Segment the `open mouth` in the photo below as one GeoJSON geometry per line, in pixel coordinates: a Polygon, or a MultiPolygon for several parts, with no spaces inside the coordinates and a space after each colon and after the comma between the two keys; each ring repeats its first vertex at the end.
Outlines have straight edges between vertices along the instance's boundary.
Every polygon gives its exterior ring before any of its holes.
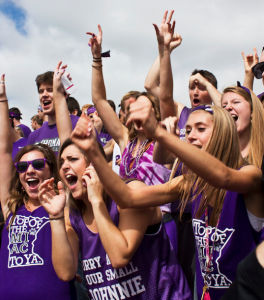
{"type": "Polygon", "coordinates": [[[36,188],[39,184],[39,180],[35,178],[30,178],[26,181],[30,189],[32,189],[32,190],[36,188]]]}
{"type": "Polygon", "coordinates": [[[236,122],[238,120],[238,116],[236,115],[231,115],[234,121],[236,122]]]}
{"type": "Polygon", "coordinates": [[[44,109],[48,107],[51,103],[52,102],[48,100],[44,100],[43,103],[43,107],[44,109]]]}
{"type": "Polygon", "coordinates": [[[71,189],[74,188],[75,188],[75,187],[77,183],[77,176],[68,174],[67,176],[66,174],[66,179],[71,189]]]}
{"type": "Polygon", "coordinates": [[[200,100],[198,99],[194,99],[193,102],[194,105],[196,105],[200,104],[200,100]]]}

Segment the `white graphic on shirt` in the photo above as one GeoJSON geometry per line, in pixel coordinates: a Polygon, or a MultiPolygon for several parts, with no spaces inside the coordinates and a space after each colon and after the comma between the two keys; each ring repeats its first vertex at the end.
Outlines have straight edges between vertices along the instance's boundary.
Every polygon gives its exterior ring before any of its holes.
{"type": "Polygon", "coordinates": [[[8,268],[29,266],[36,265],[44,265],[44,260],[38,254],[34,252],[34,243],[37,239],[38,232],[49,222],[49,217],[35,217],[31,216],[27,217],[25,216],[17,215],[14,220],[9,230],[9,242],[8,246],[9,254],[8,264],[8,268]]]}
{"type": "MultiPolygon", "coordinates": [[[[227,244],[236,229],[232,229],[227,228],[223,231],[214,227],[208,226],[209,234],[209,248],[210,254],[213,246],[213,257],[217,257],[213,262],[213,258],[209,265],[210,267],[210,273],[207,280],[207,283],[210,288],[228,288],[232,282],[227,276],[220,272],[219,261],[221,257],[223,249],[227,244]],[[218,251],[218,256],[216,255],[218,251]]],[[[203,278],[205,274],[206,268],[206,231],[205,222],[197,219],[193,219],[192,223],[195,237],[200,267],[203,278]]]]}
{"type": "Polygon", "coordinates": [[[58,152],[60,147],[60,139],[57,137],[53,138],[42,139],[42,140],[35,143],[35,145],[39,144],[40,143],[45,144],[50,147],[51,147],[53,151],[58,152]]]}

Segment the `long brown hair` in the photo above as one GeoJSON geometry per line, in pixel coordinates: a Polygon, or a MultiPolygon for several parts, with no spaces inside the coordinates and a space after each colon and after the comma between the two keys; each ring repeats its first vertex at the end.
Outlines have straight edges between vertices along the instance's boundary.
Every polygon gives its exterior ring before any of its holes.
{"type": "Polygon", "coordinates": [[[260,101],[253,91],[249,90],[251,94],[249,94],[241,87],[232,86],[224,89],[223,95],[229,92],[235,93],[243,97],[250,104],[252,121],[251,119],[250,140],[250,149],[248,154],[245,158],[250,164],[261,168],[262,161],[264,153],[264,141],[263,137],[264,125],[264,110],[262,105],[260,101]]]}
{"type": "MultiPolygon", "coordinates": [[[[160,109],[159,101],[158,98],[151,93],[149,92],[142,92],[137,96],[136,101],[139,97],[143,96],[147,97],[150,101],[151,102],[154,109],[155,116],[158,122],[161,120],[160,109]]],[[[130,141],[136,138],[138,133],[137,130],[136,130],[133,122],[131,122],[128,126],[128,131],[129,139],[130,141]]],[[[125,124],[130,114],[130,107],[129,105],[127,109],[128,111],[128,112],[125,118],[125,124]]]]}
{"type": "MultiPolygon", "coordinates": [[[[240,153],[239,141],[236,126],[234,120],[228,112],[222,108],[215,106],[210,106],[213,111],[213,115],[212,115],[204,110],[203,111],[211,116],[213,120],[213,128],[212,133],[206,147],[205,151],[221,161],[223,163],[229,168],[238,169],[245,163],[240,153]]],[[[182,215],[187,204],[194,201],[201,195],[201,199],[199,207],[196,207],[196,217],[200,218],[208,204],[212,204],[212,200],[216,199],[214,206],[212,215],[210,219],[210,225],[215,226],[222,208],[223,202],[226,194],[226,190],[216,188],[210,185],[203,179],[189,169],[183,164],[182,169],[183,175],[183,179],[179,185],[171,189],[176,189],[182,194],[182,201],[180,201],[180,215],[182,215]]],[[[172,179],[179,165],[180,161],[176,159],[170,180],[172,179]]]]}
{"type": "MultiPolygon", "coordinates": [[[[9,196],[7,205],[9,214],[12,213],[13,215],[9,223],[11,225],[16,216],[17,211],[20,207],[28,201],[28,195],[24,190],[19,178],[19,174],[14,166],[13,170],[12,179],[11,177],[9,196]]],[[[53,183],[55,191],[57,192],[57,183],[59,179],[57,164],[57,160],[56,156],[50,147],[44,144],[39,144],[37,145],[28,145],[24,147],[20,150],[16,156],[15,161],[16,162],[20,161],[21,157],[25,154],[33,151],[37,151],[42,153],[47,160],[47,163],[50,169],[50,174],[54,179],[54,183],[53,183]]],[[[7,228],[8,230],[9,226],[8,224],[7,228]]]]}

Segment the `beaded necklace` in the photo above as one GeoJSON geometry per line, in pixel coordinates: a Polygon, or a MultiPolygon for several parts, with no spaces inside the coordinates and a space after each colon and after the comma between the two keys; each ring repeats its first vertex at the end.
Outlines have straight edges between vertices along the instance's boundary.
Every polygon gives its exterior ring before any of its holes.
{"type": "Polygon", "coordinates": [[[122,157],[122,161],[123,163],[126,176],[127,177],[131,176],[138,167],[139,163],[139,159],[141,158],[145,151],[146,146],[149,141],[149,139],[146,140],[139,144],[138,150],[135,157],[133,157],[133,152],[136,145],[138,139],[136,138],[132,141],[134,142],[130,142],[127,153],[122,157]],[[130,165],[132,161],[133,158],[134,160],[133,166],[130,171],[130,165]]]}

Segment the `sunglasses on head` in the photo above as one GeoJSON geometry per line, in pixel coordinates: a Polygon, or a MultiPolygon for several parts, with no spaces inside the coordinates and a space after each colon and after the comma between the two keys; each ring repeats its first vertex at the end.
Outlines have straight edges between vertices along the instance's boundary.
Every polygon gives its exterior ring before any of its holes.
{"type": "Polygon", "coordinates": [[[30,164],[31,164],[34,169],[36,170],[40,170],[44,168],[47,160],[46,158],[39,158],[41,159],[37,159],[30,161],[20,161],[15,163],[16,170],[20,173],[26,172],[30,164]]]}

